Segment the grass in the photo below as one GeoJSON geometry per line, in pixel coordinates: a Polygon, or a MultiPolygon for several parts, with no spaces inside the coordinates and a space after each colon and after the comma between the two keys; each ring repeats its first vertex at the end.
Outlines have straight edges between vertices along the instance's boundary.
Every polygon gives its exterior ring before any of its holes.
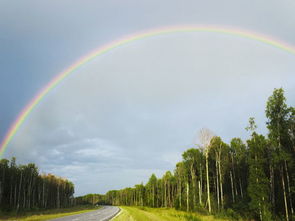
{"type": "Polygon", "coordinates": [[[16,215],[15,213],[1,213],[0,216],[0,220],[7,220],[28,221],[41,221],[46,220],[53,219],[65,216],[74,215],[89,212],[97,209],[100,207],[90,206],[77,206],[77,207],[58,209],[44,210],[34,211],[24,212],[20,214],[16,215]]]}
{"type": "Polygon", "coordinates": [[[217,219],[212,216],[201,215],[196,213],[190,213],[182,211],[178,211],[174,209],[162,208],[158,208],[136,207],[120,207],[121,211],[119,215],[112,219],[112,221],[226,221],[226,219],[217,219]]]}

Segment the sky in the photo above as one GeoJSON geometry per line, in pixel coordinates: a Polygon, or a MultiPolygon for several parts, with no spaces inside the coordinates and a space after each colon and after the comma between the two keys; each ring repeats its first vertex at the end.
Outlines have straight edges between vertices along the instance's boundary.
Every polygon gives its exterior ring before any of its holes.
{"type": "MultiPolygon", "coordinates": [[[[75,183],[75,196],[91,193],[104,193],[109,190],[122,188],[146,181],[153,172],[160,177],[165,171],[174,169],[176,162],[180,161],[182,152],[198,144],[198,133],[201,128],[208,128],[228,143],[232,137],[240,137],[245,141],[249,135],[245,130],[249,117],[256,117],[259,133],[266,134],[265,124],[266,120],[264,112],[267,99],[275,88],[284,87],[288,105],[294,106],[295,100],[295,55],[263,43],[253,40],[225,34],[204,32],[191,32],[189,33],[174,33],[155,36],[128,43],[92,60],[84,65],[47,94],[31,113],[17,132],[4,154],[7,159],[15,155],[19,163],[33,162],[37,164],[41,172],[52,173],[69,179],[75,183]]],[[[103,1],[85,0],[75,1],[69,0],[31,1],[0,0],[0,140],[4,137],[10,126],[24,107],[48,82],[72,64],[98,47],[132,34],[169,26],[194,25],[207,25],[253,31],[279,40],[295,47],[295,31],[293,27],[295,23],[295,2],[266,0],[258,1],[196,1],[111,0],[103,1]]]]}

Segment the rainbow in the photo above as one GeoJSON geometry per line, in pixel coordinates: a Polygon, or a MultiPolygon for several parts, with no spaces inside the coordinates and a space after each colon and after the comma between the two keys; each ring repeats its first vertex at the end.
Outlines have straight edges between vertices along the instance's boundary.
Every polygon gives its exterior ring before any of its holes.
{"type": "Polygon", "coordinates": [[[2,157],[8,145],[18,130],[32,111],[45,96],[62,81],[68,76],[85,64],[89,61],[99,56],[123,45],[135,41],[143,39],[154,36],[174,33],[189,32],[210,32],[223,34],[236,36],[249,39],[255,40],[283,50],[289,53],[295,54],[295,48],[283,42],[270,37],[259,34],[251,31],[241,30],[233,28],[222,27],[203,25],[197,26],[191,25],[189,26],[177,26],[154,29],[138,33],[124,37],[118,40],[114,41],[102,46],[85,56],[76,61],[75,63],[60,73],[47,84],[23,109],[10,127],[8,131],[4,137],[0,145],[0,157],[2,157]]]}

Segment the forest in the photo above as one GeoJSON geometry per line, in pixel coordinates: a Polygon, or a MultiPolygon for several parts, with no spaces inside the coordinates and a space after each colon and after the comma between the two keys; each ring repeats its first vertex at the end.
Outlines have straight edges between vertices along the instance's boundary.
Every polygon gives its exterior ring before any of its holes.
{"type": "Polygon", "coordinates": [[[6,159],[1,159],[0,164],[0,207],[1,211],[27,211],[37,209],[51,209],[69,207],[74,205],[74,184],[67,180],[50,174],[40,174],[35,164],[30,163],[26,165],[16,165],[16,158],[12,158],[10,162],[6,159]]]}
{"type": "Polygon", "coordinates": [[[222,138],[215,135],[208,129],[202,129],[199,134],[200,143],[197,147],[186,150],[182,155],[182,161],[177,163],[173,173],[168,171],[159,179],[153,173],[146,184],[138,184],[131,188],[110,191],[103,195],[79,197],[81,202],[100,202],[115,205],[162,207],[174,208],[186,211],[198,211],[214,214],[227,213],[234,217],[243,217],[248,219],[263,220],[295,220],[294,210],[295,198],[295,113],[295,108],[287,105],[283,88],[275,89],[272,95],[268,98],[265,111],[267,120],[266,125],[268,131],[266,135],[257,133],[255,119],[251,117],[248,125],[245,129],[251,134],[248,140],[244,141],[240,138],[232,138],[229,143],[225,143],[222,138]]]}

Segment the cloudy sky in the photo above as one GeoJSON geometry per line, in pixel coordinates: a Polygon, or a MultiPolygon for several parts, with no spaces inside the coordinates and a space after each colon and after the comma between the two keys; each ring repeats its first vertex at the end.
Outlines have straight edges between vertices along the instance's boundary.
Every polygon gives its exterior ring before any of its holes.
{"type": "MultiPolygon", "coordinates": [[[[159,177],[167,170],[173,170],[176,162],[181,160],[181,153],[188,148],[193,147],[198,143],[197,135],[199,130],[204,127],[208,128],[228,142],[233,137],[247,138],[248,134],[244,129],[250,116],[255,116],[261,133],[266,133],[264,112],[266,100],[274,88],[284,87],[289,104],[295,106],[295,55],[260,42],[231,35],[201,32],[166,34],[143,39],[126,44],[92,60],[86,64],[61,83],[42,100],[29,116],[19,130],[5,152],[4,157],[9,158],[15,155],[19,163],[35,162],[39,167],[41,172],[51,173],[68,178],[75,183],[76,195],[91,193],[103,193],[108,190],[122,188],[146,181],[153,172],[159,177]]],[[[2,139],[13,121],[28,102],[53,78],[80,58],[97,48],[105,44],[129,35],[147,30],[176,25],[210,25],[250,30],[295,46],[295,1],[256,1],[198,1],[110,0],[102,1],[86,0],[74,1],[70,0],[26,1],[0,0],[0,138],[2,139]]]]}

